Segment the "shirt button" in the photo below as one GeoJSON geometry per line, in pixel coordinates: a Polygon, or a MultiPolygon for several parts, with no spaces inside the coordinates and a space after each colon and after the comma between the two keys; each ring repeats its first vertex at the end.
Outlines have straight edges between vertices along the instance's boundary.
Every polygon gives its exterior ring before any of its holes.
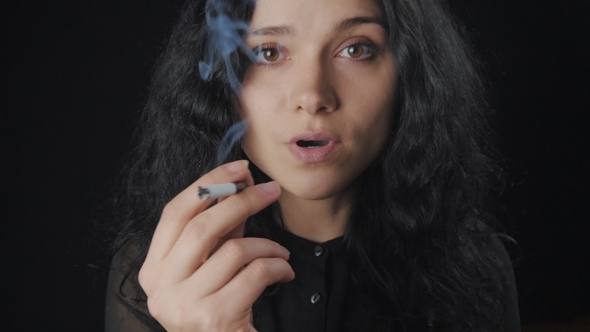
{"type": "Polygon", "coordinates": [[[319,293],[316,293],[311,296],[311,303],[314,304],[318,303],[321,299],[321,297],[319,293]]]}
{"type": "Polygon", "coordinates": [[[316,246],[314,250],[315,256],[318,257],[322,255],[323,254],[323,250],[322,246],[316,246]]]}

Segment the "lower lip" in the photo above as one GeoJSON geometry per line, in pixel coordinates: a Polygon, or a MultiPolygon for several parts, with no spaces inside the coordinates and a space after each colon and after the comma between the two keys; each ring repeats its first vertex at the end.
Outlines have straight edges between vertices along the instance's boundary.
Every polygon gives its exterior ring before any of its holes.
{"type": "Polygon", "coordinates": [[[319,147],[313,148],[307,148],[298,146],[296,143],[290,144],[288,145],[290,152],[294,155],[296,159],[303,163],[319,163],[325,161],[331,157],[340,145],[341,144],[331,141],[327,145],[319,147]]]}

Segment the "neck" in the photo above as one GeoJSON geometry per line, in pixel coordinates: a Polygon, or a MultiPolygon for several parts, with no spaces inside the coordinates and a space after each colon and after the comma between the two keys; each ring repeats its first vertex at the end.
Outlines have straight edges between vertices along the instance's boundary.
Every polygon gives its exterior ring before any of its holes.
{"type": "Polygon", "coordinates": [[[283,221],[287,229],[292,233],[296,235],[315,242],[322,243],[343,235],[345,230],[346,225],[351,214],[352,200],[352,191],[346,191],[336,196],[324,199],[314,200],[303,199],[283,190],[282,194],[279,200],[283,221]]]}

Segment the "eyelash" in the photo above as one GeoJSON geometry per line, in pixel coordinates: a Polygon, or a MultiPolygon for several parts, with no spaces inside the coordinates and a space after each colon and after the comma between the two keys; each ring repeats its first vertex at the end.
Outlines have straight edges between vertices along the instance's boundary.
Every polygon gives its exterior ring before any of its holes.
{"type": "MultiPolygon", "coordinates": [[[[257,58],[261,55],[262,55],[264,51],[269,50],[275,50],[279,52],[279,56],[280,58],[283,54],[280,46],[276,46],[276,44],[263,44],[253,49],[253,51],[257,58]]],[[[278,60],[270,62],[262,62],[260,61],[256,62],[257,65],[262,66],[271,66],[276,65],[279,59],[278,60]]]]}
{"type": "MultiPolygon", "coordinates": [[[[340,57],[349,59],[347,61],[360,62],[366,61],[370,62],[376,58],[380,50],[379,46],[372,42],[363,38],[362,40],[354,40],[348,43],[342,50],[337,53],[340,57]],[[364,51],[367,50],[370,54],[367,56],[359,58],[346,57],[340,55],[352,46],[359,46],[363,47],[364,51]]],[[[252,50],[257,58],[261,56],[265,50],[276,50],[279,54],[279,59],[272,61],[258,61],[255,65],[266,67],[274,66],[277,65],[282,56],[284,58],[280,45],[278,48],[276,44],[264,44],[257,47],[252,50]]]]}
{"type": "Polygon", "coordinates": [[[379,46],[372,42],[363,38],[362,40],[354,40],[348,43],[338,54],[340,56],[344,52],[353,46],[361,46],[365,50],[367,50],[371,53],[366,56],[358,58],[346,57],[342,56],[349,59],[349,61],[356,61],[354,62],[366,61],[370,62],[376,58],[380,50],[379,46]]]}

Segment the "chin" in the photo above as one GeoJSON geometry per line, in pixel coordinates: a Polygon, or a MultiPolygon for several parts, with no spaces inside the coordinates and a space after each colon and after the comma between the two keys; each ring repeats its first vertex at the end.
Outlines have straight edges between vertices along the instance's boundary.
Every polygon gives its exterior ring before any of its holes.
{"type": "Polygon", "coordinates": [[[282,187],[283,192],[287,193],[298,198],[303,200],[314,201],[318,201],[330,198],[330,197],[334,196],[334,193],[330,192],[322,192],[303,190],[290,190],[286,188],[282,187]]]}
{"type": "Polygon", "coordinates": [[[322,200],[337,196],[346,192],[353,181],[356,173],[354,169],[348,169],[344,167],[331,165],[299,166],[294,166],[288,163],[265,163],[264,160],[257,160],[257,158],[249,158],[260,170],[270,178],[278,182],[283,191],[298,198],[308,200],[322,200]]]}
{"type": "Polygon", "coordinates": [[[344,181],[343,179],[332,179],[324,177],[322,178],[309,177],[307,178],[291,178],[285,181],[278,181],[282,188],[282,190],[301,199],[310,200],[321,200],[330,198],[344,193],[348,187],[348,181],[344,181]]]}

